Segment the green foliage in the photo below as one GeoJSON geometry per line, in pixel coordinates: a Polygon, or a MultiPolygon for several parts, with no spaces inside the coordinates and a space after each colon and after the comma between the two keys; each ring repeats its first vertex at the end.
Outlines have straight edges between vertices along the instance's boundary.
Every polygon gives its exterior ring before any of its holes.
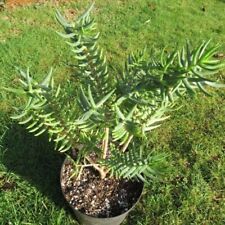
{"type": "Polygon", "coordinates": [[[68,22],[60,13],[58,10],[56,13],[56,17],[58,21],[63,27],[66,34],[58,32],[58,34],[68,41],[65,42],[70,46],[73,53],[76,61],[74,65],[75,73],[78,78],[86,87],[89,83],[95,91],[95,94],[102,96],[101,95],[108,91],[109,82],[108,81],[108,68],[105,55],[103,54],[103,50],[99,47],[98,42],[99,37],[101,33],[95,33],[96,27],[95,21],[90,16],[90,12],[93,7],[93,3],[87,10],[72,23],[68,22]]]}
{"type": "Polygon", "coordinates": [[[157,153],[153,151],[149,153],[141,146],[138,147],[134,145],[130,148],[128,152],[124,153],[117,151],[112,151],[112,156],[108,159],[102,162],[102,164],[111,170],[111,175],[117,177],[117,178],[138,179],[142,180],[143,182],[147,182],[159,177],[165,174],[168,170],[166,167],[166,155],[157,153]]]}
{"type": "MultiPolygon", "coordinates": [[[[57,10],[56,17],[66,33],[59,33],[66,41],[72,50],[75,62],[71,65],[81,88],[75,87],[74,96],[67,105],[77,107],[73,116],[61,117],[61,113],[64,109],[63,100],[67,93],[65,87],[55,86],[52,71],[39,83],[30,76],[29,69],[26,73],[22,71],[20,81],[23,89],[4,88],[17,94],[24,94],[27,98],[27,103],[24,108],[18,109],[19,114],[11,118],[18,120],[20,124],[25,124],[28,130],[36,136],[40,135],[46,131],[55,143],[55,148],[61,152],[68,152],[79,147],[79,165],[87,160],[91,163],[89,155],[94,151],[98,158],[94,160],[95,164],[101,163],[114,175],[118,177],[146,180],[155,177],[161,173],[164,158],[161,154],[153,156],[151,148],[135,148],[129,147],[129,143],[145,143],[148,133],[162,125],[162,122],[170,117],[169,113],[180,107],[181,103],[178,99],[188,94],[192,96],[197,91],[210,95],[205,88],[209,86],[219,88],[224,86],[213,81],[213,75],[224,67],[224,63],[213,57],[217,54],[218,45],[208,48],[210,41],[205,42],[194,48],[187,42],[185,47],[180,50],[176,50],[170,53],[163,50],[160,55],[146,56],[145,51],[141,51],[136,54],[133,53],[129,55],[122,73],[118,71],[117,80],[110,75],[105,57],[98,44],[99,33],[95,33],[96,24],[89,14],[93,5],[73,22],[67,21],[57,10]]],[[[106,168],[99,168],[100,173],[106,168]]]]}
{"type": "Polygon", "coordinates": [[[107,120],[106,122],[106,117],[105,113],[102,109],[103,104],[111,97],[114,92],[114,90],[113,90],[108,93],[100,100],[99,100],[96,104],[91,91],[90,85],[88,85],[88,96],[86,96],[82,87],[81,87],[80,91],[79,100],[80,105],[83,111],[83,115],[74,123],[83,131],[88,132],[97,127],[102,126],[106,126],[107,120]]]}
{"type": "Polygon", "coordinates": [[[25,72],[20,70],[20,76],[19,81],[22,85],[22,89],[8,88],[4,88],[7,90],[13,92],[17,94],[23,94],[27,96],[27,101],[26,105],[22,108],[16,108],[19,114],[11,117],[12,119],[19,120],[19,124],[24,124],[28,130],[36,136],[38,136],[47,131],[51,140],[53,139],[56,144],[55,148],[62,152],[66,151],[72,147],[72,132],[69,132],[74,128],[67,123],[61,120],[61,118],[57,117],[57,112],[60,108],[58,100],[60,93],[60,84],[55,89],[54,80],[52,74],[52,68],[43,81],[38,83],[30,74],[29,69],[25,72]]]}

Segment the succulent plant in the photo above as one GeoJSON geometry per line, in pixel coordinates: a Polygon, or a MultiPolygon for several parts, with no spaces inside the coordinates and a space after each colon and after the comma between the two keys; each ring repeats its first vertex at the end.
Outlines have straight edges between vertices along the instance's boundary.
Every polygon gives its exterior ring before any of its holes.
{"type": "Polygon", "coordinates": [[[46,132],[55,144],[55,149],[69,155],[74,148],[78,154],[74,161],[75,169],[77,176],[81,173],[83,168],[91,166],[97,170],[102,179],[109,175],[121,178],[136,179],[147,181],[163,173],[164,169],[165,155],[147,147],[147,139],[150,132],[160,126],[170,117],[170,113],[179,108],[181,103],[179,99],[186,95],[194,95],[198,90],[206,95],[211,95],[206,88],[209,86],[217,88],[225,86],[212,80],[214,74],[224,67],[224,63],[214,57],[218,49],[218,45],[210,47],[210,41],[204,41],[194,49],[188,41],[183,48],[169,53],[164,49],[159,56],[148,56],[146,51],[140,51],[129,55],[126,60],[123,72],[117,72],[117,76],[113,75],[108,66],[104,51],[99,47],[98,40],[100,35],[96,30],[96,23],[90,15],[93,5],[72,22],[66,20],[58,10],[56,14],[56,18],[63,28],[65,33],[57,32],[63,38],[72,50],[75,59],[72,66],[76,83],[73,87],[73,96],[67,99],[68,89],[63,86],[55,85],[52,70],[44,78],[42,82],[37,82],[27,69],[26,73],[20,70],[20,82],[22,87],[17,89],[11,88],[5,88],[6,90],[27,96],[27,102],[25,106],[17,109],[18,114],[12,118],[18,120],[20,124],[24,124],[28,130],[36,136],[46,132]]]}

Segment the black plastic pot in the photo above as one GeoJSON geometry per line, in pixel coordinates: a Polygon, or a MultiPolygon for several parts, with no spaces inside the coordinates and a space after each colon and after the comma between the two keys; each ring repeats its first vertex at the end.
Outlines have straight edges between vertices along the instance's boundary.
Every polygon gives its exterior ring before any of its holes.
{"type": "MultiPolygon", "coordinates": [[[[100,218],[89,216],[77,210],[75,210],[73,206],[68,203],[72,209],[76,216],[80,224],[85,225],[120,225],[124,220],[128,214],[136,205],[139,201],[141,197],[143,190],[144,184],[142,184],[142,190],[139,197],[136,202],[129,210],[122,214],[114,217],[104,218],[100,218]]],[[[64,166],[67,161],[68,163],[68,159],[65,159],[62,166],[60,176],[60,184],[61,184],[63,169],[64,166]]],[[[61,188],[62,192],[65,198],[66,200],[66,198],[61,186],[61,188]]]]}

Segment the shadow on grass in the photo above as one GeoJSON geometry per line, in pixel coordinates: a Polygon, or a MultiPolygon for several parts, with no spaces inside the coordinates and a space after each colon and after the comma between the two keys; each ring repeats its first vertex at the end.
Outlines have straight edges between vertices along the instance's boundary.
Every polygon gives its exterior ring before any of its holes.
{"type": "Polygon", "coordinates": [[[196,162],[196,155],[194,151],[193,150],[192,141],[188,138],[189,134],[187,133],[182,135],[172,134],[171,140],[169,142],[169,147],[178,158],[186,159],[189,165],[189,167],[192,167],[196,162]]]}
{"type": "Polygon", "coordinates": [[[143,224],[141,222],[141,218],[144,217],[143,212],[143,211],[139,209],[135,209],[133,210],[129,213],[127,217],[126,222],[124,225],[139,225],[143,224]]]}
{"type": "Polygon", "coordinates": [[[53,145],[49,143],[47,137],[43,135],[39,137],[33,137],[33,135],[28,133],[26,129],[14,123],[7,131],[4,137],[4,145],[7,150],[4,155],[3,159],[3,163],[9,171],[14,173],[20,176],[38,189],[43,195],[48,197],[56,205],[62,208],[69,208],[66,203],[61,192],[59,175],[61,166],[64,159],[64,156],[53,150],[53,145]]]}

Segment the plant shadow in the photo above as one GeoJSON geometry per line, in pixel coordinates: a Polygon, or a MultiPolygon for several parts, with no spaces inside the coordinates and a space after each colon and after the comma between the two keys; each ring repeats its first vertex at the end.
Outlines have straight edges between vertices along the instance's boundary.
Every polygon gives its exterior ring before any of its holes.
{"type": "Polygon", "coordinates": [[[140,221],[140,216],[143,215],[143,211],[142,211],[138,209],[135,209],[133,210],[129,213],[127,217],[126,222],[124,225],[141,225],[142,223],[140,221]]]}
{"type": "Polygon", "coordinates": [[[196,155],[194,151],[193,150],[193,142],[192,140],[188,138],[190,134],[189,133],[185,133],[181,135],[173,134],[169,142],[168,141],[169,147],[169,148],[173,150],[173,156],[176,157],[186,160],[190,168],[191,167],[196,163],[196,155]]]}
{"type": "Polygon", "coordinates": [[[47,137],[43,135],[39,137],[34,137],[32,134],[28,133],[26,129],[16,124],[12,124],[10,128],[6,132],[4,136],[3,143],[6,149],[3,159],[3,163],[8,171],[12,172],[21,177],[32,185],[36,187],[43,195],[48,197],[54,204],[62,208],[67,208],[69,211],[69,208],[66,204],[60,188],[60,181],[59,176],[62,163],[65,157],[53,149],[53,145],[49,142],[47,137]]]}

